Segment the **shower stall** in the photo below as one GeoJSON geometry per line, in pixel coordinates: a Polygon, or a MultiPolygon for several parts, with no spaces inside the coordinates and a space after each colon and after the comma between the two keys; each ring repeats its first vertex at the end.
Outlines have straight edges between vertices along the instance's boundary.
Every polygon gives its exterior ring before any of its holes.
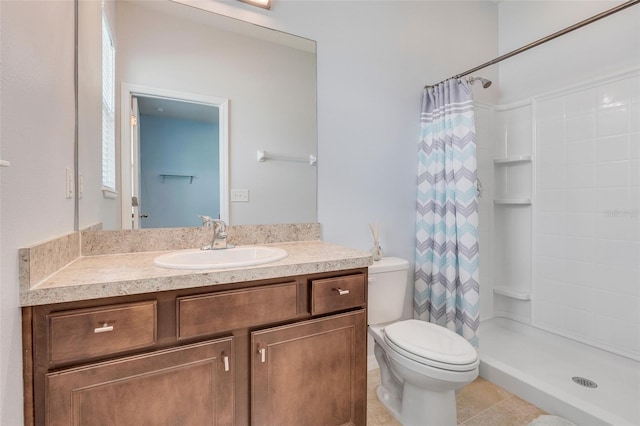
{"type": "MultiPolygon", "coordinates": [[[[592,25],[514,58],[486,71],[493,79],[494,102],[476,102],[475,115],[478,149],[478,174],[484,188],[479,200],[481,267],[480,375],[554,414],[560,415],[578,424],[640,425],[640,196],[640,5],[636,5],[592,25]]],[[[531,14],[529,2],[502,2],[500,20],[531,14]]],[[[508,29],[500,33],[501,40],[510,38],[508,29]]]]}

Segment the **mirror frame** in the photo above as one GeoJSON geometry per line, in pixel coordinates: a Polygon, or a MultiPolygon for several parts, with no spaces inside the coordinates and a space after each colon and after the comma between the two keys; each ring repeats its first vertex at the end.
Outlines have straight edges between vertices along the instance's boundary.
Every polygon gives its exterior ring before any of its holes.
{"type": "Polygon", "coordinates": [[[80,200],[78,195],[80,187],[79,176],[80,173],[79,168],[79,69],[79,0],[74,0],[74,107],[75,111],[74,122],[74,145],[73,149],[74,155],[73,163],[74,183],[74,232],[80,231],[79,226],[79,218],[80,200]]]}
{"type": "Polygon", "coordinates": [[[131,182],[131,172],[132,160],[137,164],[139,159],[131,158],[132,149],[131,120],[132,97],[137,96],[150,98],[163,98],[217,107],[219,111],[219,167],[220,217],[225,223],[229,223],[229,167],[228,163],[229,141],[228,119],[229,100],[225,98],[214,97],[190,93],[125,83],[121,84],[120,109],[120,154],[120,170],[122,182],[121,189],[121,229],[132,229],[131,220],[131,203],[126,201],[131,199],[132,193],[130,185],[124,185],[125,182],[131,182]]]}

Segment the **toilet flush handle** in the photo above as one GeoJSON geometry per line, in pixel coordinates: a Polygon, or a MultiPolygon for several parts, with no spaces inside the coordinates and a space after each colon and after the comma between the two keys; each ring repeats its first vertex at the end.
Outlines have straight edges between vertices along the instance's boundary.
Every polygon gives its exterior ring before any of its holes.
{"type": "Polygon", "coordinates": [[[344,295],[348,295],[350,291],[348,289],[334,288],[333,290],[337,291],[340,296],[344,295]]]}

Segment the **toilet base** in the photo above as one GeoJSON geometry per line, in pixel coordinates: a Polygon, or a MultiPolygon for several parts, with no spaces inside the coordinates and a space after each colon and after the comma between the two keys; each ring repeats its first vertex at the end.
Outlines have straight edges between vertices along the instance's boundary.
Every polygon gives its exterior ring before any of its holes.
{"type": "Polygon", "coordinates": [[[379,385],[376,392],[379,400],[392,415],[404,426],[455,426],[457,423],[455,391],[440,391],[436,392],[422,389],[416,387],[407,382],[403,384],[402,399],[385,389],[383,385],[379,385]]]}
{"type": "Polygon", "coordinates": [[[383,385],[379,385],[376,390],[376,392],[378,399],[382,404],[393,416],[397,421],[401,422],[400,414],[401,402],[400,398],[392,393],[385,389],[383,385]]]}

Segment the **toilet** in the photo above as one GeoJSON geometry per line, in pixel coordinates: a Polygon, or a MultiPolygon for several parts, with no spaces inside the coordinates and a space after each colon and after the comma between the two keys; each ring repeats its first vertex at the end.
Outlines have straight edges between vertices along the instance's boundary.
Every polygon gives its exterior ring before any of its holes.
{"type": "Polygon", "coordinates": [[[399,321],[402,315],[406,292],[407,276],[409,264],[406,260],[392,257],[384,257],[369,267],[368,303],[368,331],[374,341],[374,354],[380,369],[381,383],[377,390],[378,399],[395,418],[405,426],[456,426],[456,410],[455,391],[470,383],[478,376],[479,358],[477,351],[467,340],[447,328],[431,323],[414,319],[399,321]]]}

